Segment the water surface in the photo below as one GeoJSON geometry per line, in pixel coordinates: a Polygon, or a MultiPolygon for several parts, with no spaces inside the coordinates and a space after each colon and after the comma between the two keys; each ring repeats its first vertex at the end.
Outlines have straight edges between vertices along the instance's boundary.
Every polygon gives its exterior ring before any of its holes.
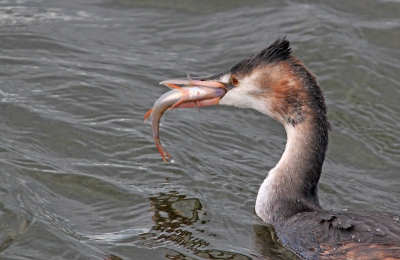
{"type": "Polygon", "coordinates": [[[253,211],[258,188],[270,168],[275,166],[284,148],[286,135],[282,126],[256,111],[224,107],[203,108],[200,115],[195,109],[168,111],[160,133],[164,144],[175,162],[164,164],[152,141],[150,125],[143,123],[143,115],[168,88],[157,84],[163,80],[187,75],[200,76],[221,72],[285,35],[291,41],[294,55],[300,57],[317,76],[326,96],[333,131],[320,185],[320,200],[324,208],[391,211],[399,212],[400,180],[400,114],[399,110],[400,90],[400,3],[396,1],[333,1],[326,3],[314,1],[142,1],[119,0],[51,1],[0,0],[0,111],[0,194],[0,259],[287,259],[293,256],[279,244],[270,227],[264,225],[253,211]]]}

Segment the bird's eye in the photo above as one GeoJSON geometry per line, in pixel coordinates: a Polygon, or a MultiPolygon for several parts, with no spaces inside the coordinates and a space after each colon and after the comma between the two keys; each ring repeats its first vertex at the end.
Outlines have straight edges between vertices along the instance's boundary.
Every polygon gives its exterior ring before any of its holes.
{"type": "Polygon", "coordinates": [[[232,75],[231,78],[231,83],[235,86],[239,84],[239,79],[234,75],[232,75]]]}

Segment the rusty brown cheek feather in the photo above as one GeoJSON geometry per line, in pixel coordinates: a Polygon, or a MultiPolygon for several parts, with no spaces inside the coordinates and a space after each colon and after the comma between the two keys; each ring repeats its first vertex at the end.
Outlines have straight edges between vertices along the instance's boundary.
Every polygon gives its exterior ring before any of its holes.
{"type": "Polygon", "coordinates": [[[297,124],[302,122],[306,113],[304,104],[307,102],[308,96],[304,89],[299,81],[298,75],[294,74],[292,67],[294,65],[289,62],[295,63],[299,62],[298,66],[303,64],[299,61],[294,59],[290,61],[283,61],[278,64],[270,64],[264,68],[265,72],[266,72],[259,83],[259,88],[264,88],[263,95],[266,103],[270,104],[272,114],[270,115],[283,124],[297,124]]]}

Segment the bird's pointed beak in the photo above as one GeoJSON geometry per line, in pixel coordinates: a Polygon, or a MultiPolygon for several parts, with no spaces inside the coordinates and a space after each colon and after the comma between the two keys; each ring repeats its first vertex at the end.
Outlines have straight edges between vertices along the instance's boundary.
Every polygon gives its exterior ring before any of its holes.
{"type": "Polygon", "coordinates": [[[213,88],[214,94],[209,98],[191,102],[186,102],[176,106],[176,108],[187,108],[209,106],[218,105],[220,99],[225,95],[228,90],[226,87],[226,84],[218,80],[217,75],[202,77],[191,78],[188,74],[188,78],[179,78],[166,80],[159,83],[160,84],[165,85],[171,88],[179,89],[180,87],[179,85],[186,87],[202,87],[213,88]]]}
{"type": "Polygon", "coordinates": [[[195,79],[189,79],[182,78],[178,79],[171,79],[160,82],[159,84],[162,84],[168,86],[173,85],[177,85],[196,86],[202,86],[218,88],[224,87],[224,85],[223,84],[216,81],[199,80],[195,79]]]}

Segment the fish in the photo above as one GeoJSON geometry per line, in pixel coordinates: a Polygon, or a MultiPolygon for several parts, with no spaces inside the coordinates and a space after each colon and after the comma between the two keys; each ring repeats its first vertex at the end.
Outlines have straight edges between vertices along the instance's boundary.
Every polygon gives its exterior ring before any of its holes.
{"type": "Polygon", "coordinates": [[[221,83],[215,82],[191,80],[188,75],[188,80],[173,79],[161,82],[159,83],[171,87],[171,90],[162,95],[159,99],[156,100],[153,106],[144,116],[144,121],[150,121],[151,123],[152,135],[157,148],[164,162],[167,162],[167,157],[170,161],[173,157],[165,150],[161,143],[159,135],[159,126],[161,118],[165,111],[175,108],[184,108],[208,106],[217,104],[221,98],[225,95],[227,91],[221,83]],[[179,86],[175,84],[186,84],[189,83],[189,85],[179,86]]]}

